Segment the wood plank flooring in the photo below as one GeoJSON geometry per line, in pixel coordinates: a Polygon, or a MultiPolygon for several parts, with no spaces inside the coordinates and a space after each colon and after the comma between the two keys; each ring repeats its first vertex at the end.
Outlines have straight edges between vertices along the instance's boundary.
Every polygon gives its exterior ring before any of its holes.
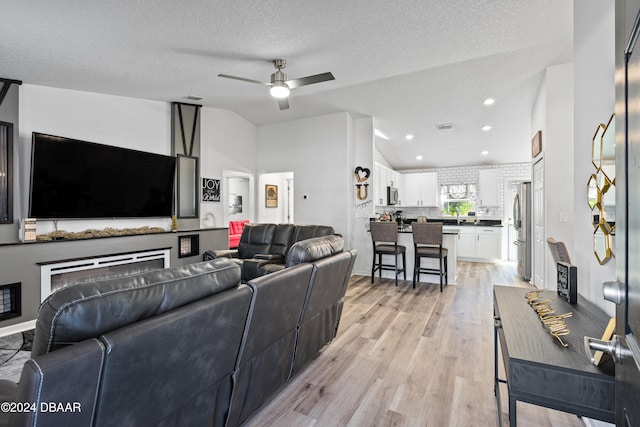
{"type": "MultiPolygon", "coordinates": [[[[348,288],[338,336],[312,363],[295,378],[268,404],[244,424],[249,427],[283,426],[497,426],[497,409],[493,389],[493,342],[492,285],[530,286],[517,278],[513,264],[497,264],[458,262],[458,284],[445,287],[444,292],[439,293],[439,284],[421,283],[413,290],[410,281],[400,281],[396,288],[392,279],[377,279],[371,285],[369,276],[353,276],[348,288]]],[[[522,427],[533,426],[585,426],[577,416],[518,402],[518,425],[522,427]]],[[[508,407],[506,386],[502,385],[502,407],[505,412],[508,407]]],[[[507,414],[502,413],[503,423],[508,426],[507,414]]]]}

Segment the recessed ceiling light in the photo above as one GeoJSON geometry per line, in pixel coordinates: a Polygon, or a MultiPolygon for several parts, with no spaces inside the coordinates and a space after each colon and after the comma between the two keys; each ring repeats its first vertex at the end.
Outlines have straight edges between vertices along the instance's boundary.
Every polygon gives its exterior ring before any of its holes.
{"type": "Polygon", "coordinates": [[[386,140],[390,140],[389,139],[387,136],[377,129],[374,129],[374,135],[386,140]]]}
{"type": "Polygon", "coordinates": [[[490,152],[486,150],[482,150],[484,151],[481,151],[482,156],[483,155],[486,155],[490,152]]]}
{"type": "Polygon", "coordinates": [[[422,160],[423,158],[423,156],[421,155],[417,155],[416,158],[416,160],[422,160]]]}
{"type": "Polygon", "coordinates": [[[489,125],[484,125],[482,128],[482,130],[486,132],[487,131],[491,130],[493,128],[489,125]]]}
{"type": "Polygon", "coordinates": [[[495,103],[495,99],[491,98],[486,98],[483,103],[485,106],[489,106],[494,104],[495,103]]]}
{"type": "Polygon", "coordinates": [[[414,135],[412,134],[408,134],[404,137],[408,140],[412,140],[414,137],[414,135]]]}

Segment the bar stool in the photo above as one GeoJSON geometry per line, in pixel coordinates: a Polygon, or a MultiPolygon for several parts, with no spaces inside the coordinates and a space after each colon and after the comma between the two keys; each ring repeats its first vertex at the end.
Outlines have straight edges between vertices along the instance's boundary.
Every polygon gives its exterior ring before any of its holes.
{"type": "Polygon", "coordinates": [[[448,275],[447,260],[448,250],[442,247],[443,235],[443,223],[439,222],[434,222],[418,223],[414,222],[412,225],[412,231],[414,244],[415,254],[413,278],[413,289],[416,285],[416,280],[419,280],[420,274],[438,274],[440,279],[440,291],[443,292],[443,276],[445,285],[448,281],[448,275]],[[434,258],[438,259],[438,268],[422,268],[420,262],[422,257],[427,258],[434,258]]]}
{"type": "Polygon", "coordinates": [[[380,279],[382,276],[382,270],[391,270],[395,271],[395,285],[398,286],[398,275],[401,271],[406,281],[406,247],[402,245],[397,245],[398,237],[397,222],[384,222],[372,221],[370,224],[370,229],[373,246],[373,261],[371,277],[371,281],[373,284],[375,271],[378,270],[380,279]],[[394,255],[395,264],[383,264],[382,259],[382,255],[394,255]],[[402,255],[402,269],[398,269],[398,256],[402,255]],[[376,254],[379,260],[376,263],[376,254]]]}

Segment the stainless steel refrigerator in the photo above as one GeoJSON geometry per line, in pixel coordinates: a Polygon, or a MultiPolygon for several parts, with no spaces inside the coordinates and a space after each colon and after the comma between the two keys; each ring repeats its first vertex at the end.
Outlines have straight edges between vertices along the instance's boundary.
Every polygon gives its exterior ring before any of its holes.
{"type": "Polygon", "coordinates": [[[513,214],[514,228],[516,232],[516,239],[514,243],[517,248],[517,274],[525,280],[530,280],[531,276],[532,242],[532,217],[531,213],[532,203],[532,191],[530,182],[524,182],[516,184],[516,192],[513,205],[513,214]]]}

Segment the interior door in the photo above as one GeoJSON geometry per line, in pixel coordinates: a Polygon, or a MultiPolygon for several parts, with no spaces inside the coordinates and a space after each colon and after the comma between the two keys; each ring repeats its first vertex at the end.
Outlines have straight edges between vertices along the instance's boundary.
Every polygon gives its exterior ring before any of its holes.
{"type": "MultiPolygon", "coordinates": [[[[620,426],[640,426],[640,321],[640,214],[640,126],[640,60],[640,47],[637,43],[637,38],[640,32],[640,1],[634,0],[626,2],[616,2],[616,50],[621,51],[620,41],[624,41],[624,56],[617,55],[615,68],[620,69],[624,63],[625,76],[623,89],[618,83],[616,90],[616,104],[618,108],[616,112],[616,140],[626,141],[616,152],[616,164],[617,174],[622,171],[622,197],[618,196],[615,204],[623,208],[622,218],[616,218],[616,250],[623,249],[623,260],[617,259],[618,296],[613,298],[618,302],[616,313],[616,338],[620,340],[619,349],[619,362],[616,366],[616,424],[620,426]],[[635,17],[631,28],[629,19],[635,17]],[[619,105],[624,105],[623,111],[619,110],[619,105]]],[[[612,284],[605,284],[605,296],[609,288],[612,284]]]]}
{"type": "Polygon", "coordinates": [[[534,253],[533,260],[533,284],[539,289],[545,289],[544,279],[545,275],[545,228],[544,205],[544,159],[541,159],[534,164],[533,173],[533,239],[534,237],[533,248],[534,253]]]}

